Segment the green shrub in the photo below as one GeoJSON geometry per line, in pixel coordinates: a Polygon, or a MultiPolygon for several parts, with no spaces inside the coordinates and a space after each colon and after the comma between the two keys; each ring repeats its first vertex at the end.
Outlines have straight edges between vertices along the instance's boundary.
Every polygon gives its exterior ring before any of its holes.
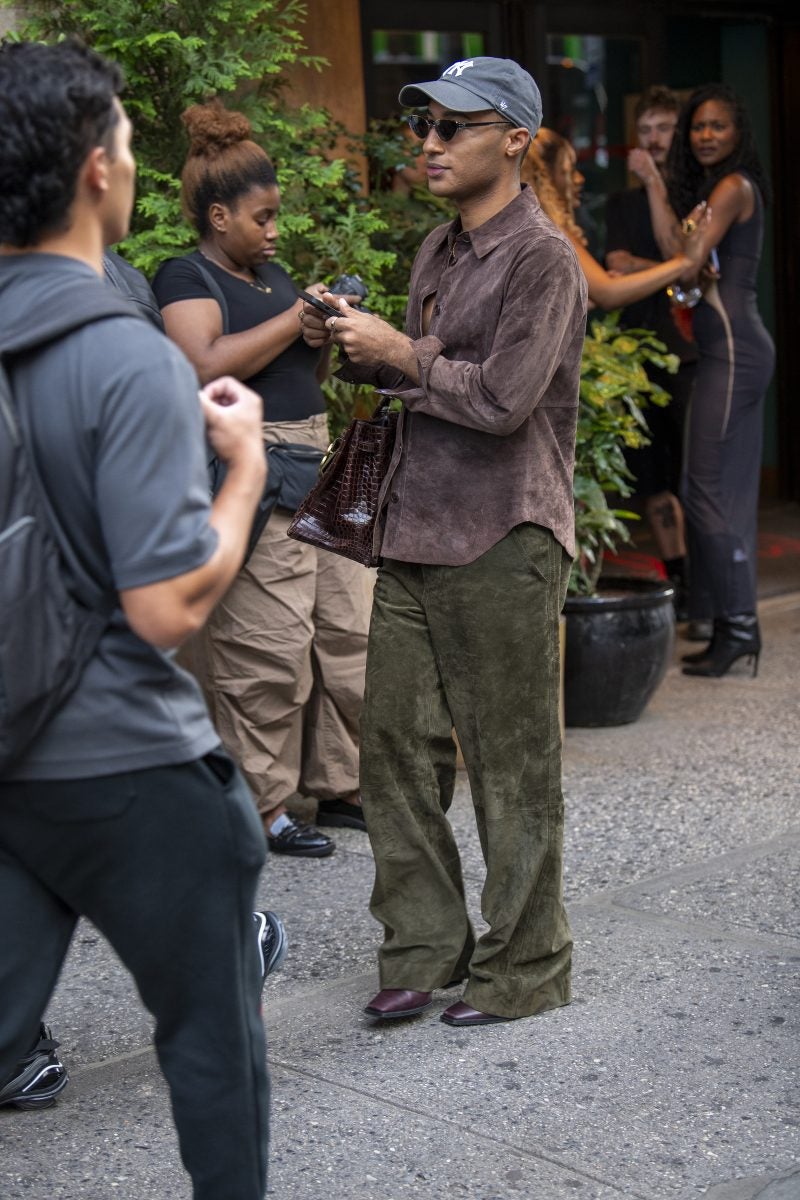
{"type": "MultiPolygon", "coordinates": [[[[137,200],[130,237],[120,248],[134,264],[150,275],[164,257],[184,252],[194,236],[181,216],[178,177],[188,148],[180,116],[184,108],[216,95],[247,113],[262,144],[274,157],[279,168],[295,156],[294,140],[309,137],[309,127],[324,126],[324,116],[307,110],[288,118],[282,100],[282,70],[289,64],[298,63],[320,70],[322,62],[304,55],[299,26],[306,8],[297,0],[31,0],[25,5],[25,19],[16,36],[51,42],[72,34],[119,63],[126,75],[125,105],[134,125],[134,145],[139,168],[137,200]]],[[[309,164],[315,189],[332,177],[342,177],[343,165],[320,162],[309,164]]]]}
{"type": "MultiPolygon", "coordinates": [[[[350,134],[324,110],[288,106],[284,92],[287,66],[324,70],[326,61],[305,54],[300,28],[307,12],[301,0],[27,0],[25,21],[14,36],[49,41],[74,34],[121,65],[128,81],[124,101],[134,123],[138,178],[137,200],[130,235],[119,249],[149,276],[165,258],[186,252],[196,239],[180,211],[179,176],[188,149],[179,114],[189,105],[217,96],[249,116],[256,136],[275,163],[282,194],[280,259],[300,285],[346,273],[358,273],[369,289],[369,307],[399,327],[403,322],[411,262],[427,232],[452,216],[448,206],[420,187],[409,196],[390,191],[391,178],[398,165],[412,161],[419,148],[410,144],[401,121],[374,123],[362,138],[350,134]],[[364,196],[358,167],[361,154],[369,161],[372,192],[364,196]],[[349,144],[350,160],[335,156],[335,147],[349,144]]],[[[643,405],[668,403],[669,395],[645,376],[645,362],[674,371],[678,363],[647,330],[619,330],[615,314],[593,321],[584,347],[575,480],[576,529],[579,552],[570,583],[572,591],[592,591],[600,570],[603,549],[630,538],[622,519],[635,515],[608,505],[607,494],[627,497],[634,489],[621,450],[647,442],[643,405]]],[[[371,389],[353,389],[334,380],[326,384],[331,430],[335,435],[355,412],[370,409],[371,389]]]]}
{"type": "Polygon", "coordinates": [[[664,407],[670,400],[668,392],[648,378],[645,363],[675,373],[680,363],[650,331],[638,329],[619,330],[619,311],[592,320],[583,346],[574,484],[577,553],[570,580],[570,592],[592,594],[600,573],[604,548],[613,550],[619,542],[631,541],[624,519],[637,519],[637,514],[608,505],[609,494],[624,499],[633,493],[634,478],[626,464],[623,451],[649,444],[648,429],[643,411],[650,402],[664,407]]]}
{"type": "MultiPolygon", "coordinates": [[[[358,156],[367,154],[378,173],[409,154],[401,125],[377,127],[363,138],[350,134],[323,109],[289,106],[285,94],[287,67],[325,70],[326,61],[305,53],[301,29],[307,10],[301,0],[27,0],[24,20],[15,37],[52,41],[72,34],[122,65],[127,81],[124,102],[134,124],[134,147],[138,164],[137,199],[129,237],[118,249],[150,278],[163,259],[187,252],[196,238],[181,214],[179,177],[188,146],[179,114],[188,106],[218,95],[227,106],[245,111],[253,126],[255,137],[274,161],[282,194],[280,260],[300,285],[331,280],[343,272],[360,274],[369,290],[369,307],[397,325],[403,322],[410,261],[422,237],[439,220],[437,204],[419,197],[405,205],[389,194],[363,195],[358,156]],[[349,143],[351,159],[338,158],[335,148],[349,143]]],[[[369,392],[332,381],[326,386],[333,434],[348,420],[355,406],[369,408],[369,392]]]]}
{"type": "Polygon", "coordinates": [[[361,274],[379,311],[384,303],[383,273],[394,263],[389,252],[374,245],[375,234],[384,230],[380,217],[362,196],[356,165],[334,155],[334,147],[344,131],[325,110],[287,105],[285,69],[298,64],[310,70],[323,70],[326,61],[305,54],[300,29],[307,10],[299,0],[28,0],[23,24],[14,36],[50,41],[73,34],[120,64],[126,75],[125,105],[134,124],[134,147],[138,164],[137,200],[130,235],[120,248],[130,261],[150,276],[163,258],[184,252],[195,240],[180,211],[179,177],[188,146],[179,114],[188,106],[218,95],[226,105],[247,113],[257,139],[275,163],[282,194],[280,259],[303,284],[347,271],[361,274]]]}

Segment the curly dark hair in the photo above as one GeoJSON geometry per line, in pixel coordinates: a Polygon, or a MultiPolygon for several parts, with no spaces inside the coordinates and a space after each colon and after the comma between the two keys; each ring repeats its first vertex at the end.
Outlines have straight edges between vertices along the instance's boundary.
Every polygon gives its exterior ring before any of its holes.
{"type": "Polygon", "coordinates": [[[267,187],[277,185],[277,177],[273,166],[265,151],[251,139],[252,126],[244,114],[226,109],[217,98],[205,104],[191,106],[182,113],[181,118],[190,138],[190,148],[182,173],[182,204],[185,215],[203,239],[211,233],[209,207],[218,202],[235,210],[243,196],[256,186],[267,187]]]}
{"type": "Polygon", "coordinates": [[[44,236],[67,229],[80,169],[90,151],[101,144],[110,150],[119,115],[114,102],[124,83],[120,69],[73,38],[52,46],[28,42],[0,42],[0,221],[0,242],[17,247],[35,246],[44,236]]]}
{"type": "Polygon", "coordinates": [[[758,189],[765,203],[770,203],[770,187],[758,154],[748,114],[737,94],[726,84],[710,83],[695,89],[679,116],[668,159],[667,174],[671,204],[679,218],[685,217],[697,203],[708,198],[716,185],[723,177],[740,170],[746,172],[758,189]],[[727,158],[707,172],[695,157],[691,149],[690,132],[696,110],[703,104],[712,100],[720,101],[730,108],[738,135],[737,146],[727,158]]]}

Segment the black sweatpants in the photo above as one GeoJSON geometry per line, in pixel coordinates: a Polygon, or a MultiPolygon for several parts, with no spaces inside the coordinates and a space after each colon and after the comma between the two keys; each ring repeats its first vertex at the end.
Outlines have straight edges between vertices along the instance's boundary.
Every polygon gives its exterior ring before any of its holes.
{"type": "Polygon", "coordinates": [[[5,1080],[32,1043],[65,957],[78,916],[86,916],[106,938],[134,977],[143,1001],[156,1020],[155,1046],[169,1088],[182,1159],[193,1180],[195,1200],[262,1200],[266,1187],[269,1088],[260,1004],[261,981],[252,912],[257,879],[265,857],[264,832],[248,791],[232,760],[220,749],[188,764],[80,780],[0,783],[0,1082],[5,1080]]]}

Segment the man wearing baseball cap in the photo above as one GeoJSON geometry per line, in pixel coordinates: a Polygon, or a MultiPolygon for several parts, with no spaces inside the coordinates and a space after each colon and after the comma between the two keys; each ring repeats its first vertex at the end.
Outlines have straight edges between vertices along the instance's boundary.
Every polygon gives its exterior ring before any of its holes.
{"type": "Polygon", "coordinates": [[[412,131],[422,139],[429,190],[452,201],[458,216],[426,237],[412,270],[405,334],[327,294],[342,315],[325,319],[304,311],[305,338],[312,346],[335,340],[344,355],[343,378],[393,389],[403,402],[394,456],[385,486],[381,554],[371,625],[361,745],[361,793],[377,868],[370,911],[385,928],[379,959],[381,990],[365,1009],[376,1021],[413,1016],[431,1006],[434,990],[467,981],[463,997],[440,1015],[450,1026],[481,1025],[528,1016],[570,1002],[571,935],[562,900],[563,800],[561,790],[558,623],[574,548],[572,477],[581,352],[586,308],[585,284],[569,241],[546,219],[532,190],[520,186],[520,163],[542,120],[540,93],[531,76],[512,60],[478,57],[451,64],[436,81],[407,85],[400,102],[421,110],[408,118],[412,131]],[[486,868],[481,910],[489,928],[476,940],[467,912],[458,851],[446,815],[453,797],[456,760],[453,729],[463,750],[486,868]]]}
{"type": "Polygon", "coordinates": [[[401,91],[399,97],[400,103],[409,107],[425,107],[432,100],[455,112],[472,114],[491,109],[511,125],[527,129],[531,136],[535,136],[542,122],[542,106],[540,92],[533,78],[513,60],[487,57],[479,57],[454,63],[446,69],[438,80],[428,83],[406,85],[401,91]]]}

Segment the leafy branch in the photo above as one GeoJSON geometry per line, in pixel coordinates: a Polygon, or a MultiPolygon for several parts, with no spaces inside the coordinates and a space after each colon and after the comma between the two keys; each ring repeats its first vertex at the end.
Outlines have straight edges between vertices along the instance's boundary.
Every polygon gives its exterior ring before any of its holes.
{"type": "Polygon", "coordinates": [[[644,410],[649,403],[664,406],[671,400],[668,392],[648,377],[645,367],[646,362],[674,374],[680,363],[650,331],[638,329],[619,330],[619,311],[592,321],[582,354],[574,484],[574,494],[577,553],[570,580],[570,592],[590,594],[595,590],[605,548],[613,551],[619,542],[630,542],[630,533],[623,521],[637,518],[636,513],[609,505],[608,496],[624,499],[633,493],[634,477],[625,463],[624,449],[636,449],[650,442],[644,410]]]}

